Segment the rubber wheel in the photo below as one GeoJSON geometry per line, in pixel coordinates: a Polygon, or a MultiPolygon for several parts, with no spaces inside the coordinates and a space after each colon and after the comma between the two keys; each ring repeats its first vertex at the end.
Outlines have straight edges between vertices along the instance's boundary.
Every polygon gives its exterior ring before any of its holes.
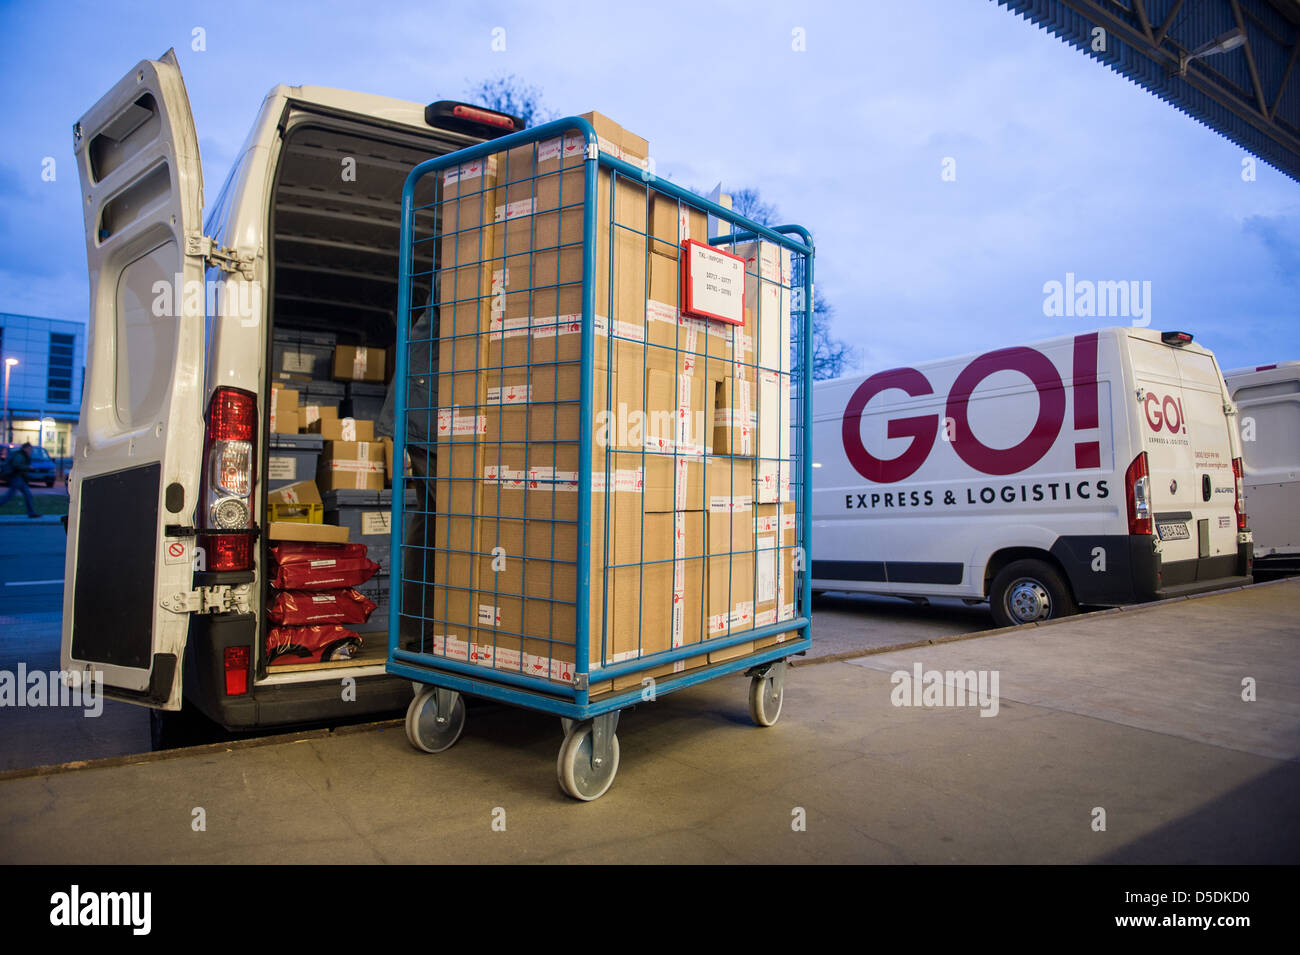
{"type": "Polygon", "coordinates": [[[773,692],[774,681],[766,676],[756,676],[751,678],[749,693],[749,709],[752,721],[760,727],[772,726],[778,721],[783,703],[783,688],[778,692],[773,692]]]}
{"type": "Polygon", "coordinates": [[[582,801],[592,801],[601,797],[609,790],[617,773],[620,760],[620,748],[616,733],[610,740],[610,758],[606,765],[596,769],[591,766],[591,758],[593,737],[591,721],[583,721],[575,726],[568,734],[560,749],[557,761],[557,776],[560,787],[570,797],[582,801]]]}
{"type": "Polygon", "coordinates": [[[408,739],[414,747],[428,753],[437,753],[447,750],[458,740],[466,722],[466,710],[463,696],[458,694],[449,719],[443,723],[438,722],[435,710],[435,688],[429,686],[415,696],[408,707],[405,724],[408,739]]]}
{"type": "Polygon", "coordinates": [[[1026,559],[1012,562],[996,575],[990,591],[990,606],[994,620],[999,627],[1017,626],[1076,614],[1078,609],[1069,587],[1056,569],[1042,561],[1026,559]]]}

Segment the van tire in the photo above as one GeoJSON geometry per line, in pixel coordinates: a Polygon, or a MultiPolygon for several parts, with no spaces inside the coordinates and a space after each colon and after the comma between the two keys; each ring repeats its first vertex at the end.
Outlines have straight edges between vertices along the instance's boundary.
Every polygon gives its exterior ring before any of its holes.
{"type": "Polygon", "coordinates": [[[1078,608],[1068,585],[1057,570],[1049,564],[1038,560],[1024,559],[1014,561],[1002,569],[995,577],[990,592],[990,609],[998,627],[1011,627],[1077,614],[1078,608]]]}

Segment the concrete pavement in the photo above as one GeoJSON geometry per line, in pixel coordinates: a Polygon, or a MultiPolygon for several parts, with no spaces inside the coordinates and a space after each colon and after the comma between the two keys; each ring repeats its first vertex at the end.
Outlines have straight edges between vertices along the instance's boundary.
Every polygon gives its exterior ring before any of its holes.
{"type": "Polygon", "coordinates": [[[9,862],[874,862],[1300,862],[1300,820],[1293,809],[1300,791],[1300,633],[1300,580],[1279,583],[876,656],[797,667],[789,675],[782,721],[768,730],[748,724],[744,679],[730,678],[670,695],[624,715],[619,730],[623,762],[611,793],[592,805],[574,804],[555,787],[558,721],[504,707],[472,706],[465,734],[453,749],[436,757],[414,752],[397,724],[310,735],[299,740],[211,748],[169,758],[139,757],[120,765],[0,776],[0,861],[9,862]],[[892,673],[920,663],[924,669],[993,669],[1001,674],[997,716],[981,717],[978,706],[894,706],[892,673]],[[1256,701],[1241,701],[1241,678],[1257,680],[1256,701]],[[1105,810],[1105,831],[1094,829],[1098,807],[1105,810]],[[802,811],[807,831],[791,828],[802,811]]]}

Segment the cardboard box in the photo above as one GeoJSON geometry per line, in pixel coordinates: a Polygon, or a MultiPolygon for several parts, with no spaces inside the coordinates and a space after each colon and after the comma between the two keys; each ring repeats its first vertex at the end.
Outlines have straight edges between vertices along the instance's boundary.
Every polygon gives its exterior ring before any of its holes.
{"type": "Polygon", "coordinates": [[[756,495],[760,502],[769,503],[791,500],[791,464],[795,455],[793,444],[795,435],[792,429],[790,390],[790,377],[778,372],[758,369],[758,400],[756,416],[758,467],[758,484],[756,495]]]}
{"type": "Polygon", "coordinates": [[[653,238],[652,251],[662,256],[677,260],[682,242],[689,239],[707,244],[707,215],[702,211],[663,193],[652,192],[650,198],[650,231],[653,238]]]}
{"type": "Polygon", "coordinates": [[[300,426],[299,409],[299,392],[272,381],[269,428],[271,433],[297,434],[300,426]]]}
{"type": "Polygon", "coordinates": [[[383,383],[386,379],[387,356],[386,349],[362,346],[338,345],[335,350],[333,369],[333,377],[337,380],[347,380],[383,383]]]}
{"type": "Polygon", "coordinates": [[[718,454],[753,457],[757,450],[757,419],[756,410],[757,384],[745,378],[727,377],[717,386],[714,420],[713,451],[718,454]]]}
{"type": "Polygon", "coordinates": [[[329,525],[292,522],[270,522],[267,528],[267,539],[272,540],[332,543],[346,543],[350,540],[348,528],[329,525]]]}
{"type": "Polygon", "coordinates": [[[750,331],[755,341],[755,362],[757,367],[790,374],[791,259],[789,250],[766,241],[737,244],[734,253],[746,258],[745,302],[752,315],[753,325],[750,331]]]}
{"type": "MultiPolygon", "coordinates": [[[[755,570],[754,554],[736,554],[706,557],[708,632],[710,637],[752,629],[754,625],[755,570]]],[[[752,514],[749,525],[752,534],[752,514]]]]}
{"type": "Polygon", "coordinates": [[[301,433],[312,433],[312,425],[321,420],[337,420],[339,416],[338,404],[330,404],[308,403],[300,406],[299,424],[301,433]]]}
{"type": "Polygon", "coordinates": [[[306,432],[321,434],[325,440],[345,442],[374,442],[374,423],[370,420],[350,418],[340,418],[336,417],[319,418],[306,427],[306,432]]]}
{"type": "Polygon", "coordinates": [[[269,521],[274,522],[285,522],[319,524],[323,524],[323,505],[321,497],[314,481],[303,481],[284,486],[268,492],[268,501],[269,521]]]}
{"type": "Polygon", "coordinates": [[[345,441],[327,440],[324,445],[317,471],[317,481],[321,490],[344,489],[359,489],[382,490],[384,486],[384,449],[378,442],[364,441],[349,442],[345,441]]]}

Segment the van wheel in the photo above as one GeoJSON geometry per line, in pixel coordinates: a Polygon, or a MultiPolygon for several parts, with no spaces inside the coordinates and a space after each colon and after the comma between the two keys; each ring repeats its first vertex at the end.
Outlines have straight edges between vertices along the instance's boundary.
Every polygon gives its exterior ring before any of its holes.
{"type": "Polygon", "coordinates": [[[1015,626],[1067,616],[1077,612],[1077,606],[1068,586],[1057,571],[1046,563],[1035,560],[1017,560],[1003,568],[994,579],[990,595],[990,605],[994,619],[999,627],[1015,626]]]}

